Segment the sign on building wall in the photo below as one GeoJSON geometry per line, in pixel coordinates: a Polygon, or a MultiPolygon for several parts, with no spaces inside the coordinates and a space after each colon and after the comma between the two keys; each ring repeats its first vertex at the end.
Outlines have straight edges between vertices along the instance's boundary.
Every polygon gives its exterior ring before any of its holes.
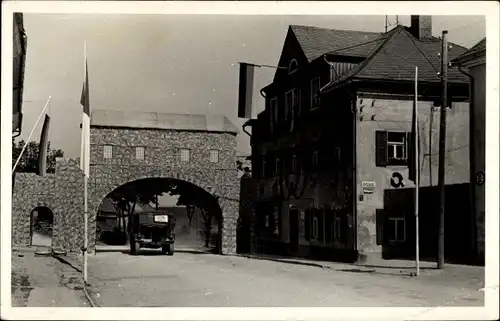
{"type": "Polygon", "coordinates": [[[373,194],[375,191],[376,185],[375,181],[362,181],[361,186],[362,184],[362,190],[364,194],[373,194]]]}

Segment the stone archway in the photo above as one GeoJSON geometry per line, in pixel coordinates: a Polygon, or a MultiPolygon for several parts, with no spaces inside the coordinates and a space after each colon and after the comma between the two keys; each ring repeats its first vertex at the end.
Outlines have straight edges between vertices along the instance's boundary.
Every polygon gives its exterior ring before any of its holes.
{"type": "Polygon", "coordinates": [[[35,246],[52,247],[53,232],[54,218],[54,213],[49,207],[45,206],[37,206],[31,211],[30,216],[30,246],[35,246]]]}
{"type": "Polygon", "coordinates": [[[210,172],[180,168],[174,170],[170,170],[158,167],[146,166],[129,166],[125,165],[121,166],[120,170],[112,171],[108,164],[106,173],[102,173],[95,168],[91,169],[91,179],[89,183],[89,209],[88,207],[89,223],[88,229],[89,233],[89,251],[94,252],[96,241],[96,223],[98,209],[103,199],[118,187],[128,183],[145,179],[156,178],[167,178],[186,182],[194,185],[202,189],[216,198],[221,211],[220,232],[220,254],[232,254],[236,253],[236,228],[238,216],[239,196],[239,190],[231,182],[231,180],[237,181],[236,171],[234,171],[234,178],[228,175],[223,176],[218,171],[210,172]]]}

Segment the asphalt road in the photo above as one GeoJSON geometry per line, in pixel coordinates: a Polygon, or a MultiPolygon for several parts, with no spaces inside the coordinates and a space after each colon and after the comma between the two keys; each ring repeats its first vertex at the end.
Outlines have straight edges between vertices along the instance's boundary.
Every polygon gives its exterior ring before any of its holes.
{"type": "Polygon", "coordinates": [[[176,252],[174,256],[165,256],[156,251],[149,250],[138,256],[131,256],[125,253],[117,252],[100,253],[89,256],[89,280],[92,290],[92,296],[99,306],[112,307],[233,307],[323,307],[356,306],[369,307],[380,306],[480,306],[484,304],[483,292],[479,291],[481,280],[473,280],[469,277],[459,278],[453,280],[437,276],[432,277],[404,278],[400,276],[380,275],[336,271],[315,267],[236,257],[219,256],[192,251],[176,252]]]}

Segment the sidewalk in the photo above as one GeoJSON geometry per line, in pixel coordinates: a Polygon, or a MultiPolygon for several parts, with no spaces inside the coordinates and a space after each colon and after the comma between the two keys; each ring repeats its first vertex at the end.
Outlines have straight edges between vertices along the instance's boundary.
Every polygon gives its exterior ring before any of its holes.
{"type": "Polygon", "coordinates": [[[55,258],[51,256],[40,256],[35,254],[35,249],[28,248],[24,249],[13,250],[12,255],[12,307],[88,307],[89,304],[85,297],[83,290],[83,283],[81,274],[73,268],[59,261],[55,258]]]}
{"type": "MultiPolygon", "coordinates": [[[[238,254],[238,256],[254,259],[266,260],[278,262],[302,265],[311,266],[343,272],[349,272],[366,273],[380,275],[388,275],[404,277],[413,277],[416,270],[415,261],[372,259],[366,263],[358,264],[342,263],[299,258],[260,254],[238,254]]],[[[471,266],[450,264],[446,264],[444,269],[438,270],[435,262],[420,262],[420,277],[440,278],[440,280],[447,281],[460,277],[462,279],[469,279],[475,282],[482,281],[484,284],[484,267],[480,266],[471,266]]]]}

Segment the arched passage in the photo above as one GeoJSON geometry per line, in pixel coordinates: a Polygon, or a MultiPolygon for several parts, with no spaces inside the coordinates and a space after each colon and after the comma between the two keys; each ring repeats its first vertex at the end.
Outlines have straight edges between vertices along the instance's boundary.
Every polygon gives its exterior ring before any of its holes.
{"type": "Polygon", "coordinates": [[[53,230],[54,220],[54,215],[51,209],[45,206],[37,206],[31,211],[30,216],[30,246],[36,246],[51,247],[52,245],[53,230]]]}
{"type": "Polygon", "coordinates": [[[102,249],[109,245],[126,245],[130,240],[130,221],[133,216],[158,211],[167,213],[174,216],[176,221],[174,230],[176,242],[176,247],[193,248],[205,247],[213,250],[218,253],[222,253],[222,240],[224,216],[218,197],[199,186],[187,181],[177,178],[155,177],[151,178],[142,178],[127,182],[115,188],[102,199],[95,212],[95,226],[96,244],[102,249]],[[176,197],[174,202],[163,203],[165,197],[176,197]]]}

